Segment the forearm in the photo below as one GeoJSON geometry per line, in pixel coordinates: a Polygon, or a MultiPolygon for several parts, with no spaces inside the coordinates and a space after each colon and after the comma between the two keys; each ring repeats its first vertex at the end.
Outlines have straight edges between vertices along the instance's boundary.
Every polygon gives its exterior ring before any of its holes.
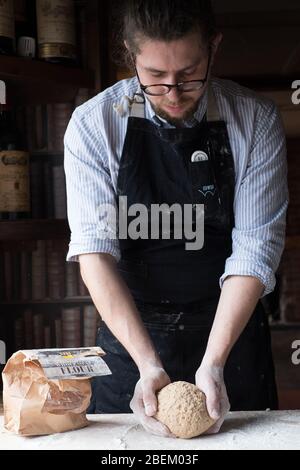
{"type": "Polygon", "coordinates": [[[159,357],[155,351],[153,344],[145,328],[130,292],[127,286],[121,277],[117,269],[116,262],[112,256],[103,254],[95,253],[97,254],[80,255],[80,263],[81,275],[89,291],[94,303],[102,318],[114,335],[121,343],[129,353],[135,362],[141,374],[149,367],[155,366],[162,367],[159,357]]]}
{"type": "Polygon", "coordinates": [[[205,355],[203,360],[203,364],[220,367],[224,367],[231,350],[241,334],[248,322],[264,289],[263,284],[256,278],[248,276],[229,276],[224,282],[214,322],[209,339],[205,355]]]}

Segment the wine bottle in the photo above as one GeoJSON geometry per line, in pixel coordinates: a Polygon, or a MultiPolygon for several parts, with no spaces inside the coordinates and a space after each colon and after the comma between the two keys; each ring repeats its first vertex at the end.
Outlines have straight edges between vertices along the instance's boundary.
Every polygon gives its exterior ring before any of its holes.
{"type": "Polygon", "coordinates": [[[50,62],[61,63],[69,65],[77,64],[76,30],[75,15],[75,7],[74,0],[37,0],[36,6],[37,10],[38,51],[39,58],[50,62]]]}
{"type": "Polygon", "coordinates": [[[15,34],[14,11],[14,0],[1,0],[0,3],[0,54],[5,55],[13,55],[15,52],[15,34]]]}
{"type": "MultiPolygon", "coordinates": [[[[30,202],[29,179],[29,154],[26,150],[16,126],[12,105],[6,98],[7,92],[4,100],[0,100],[0,209],[1,219],[16,220],[30,217],[30,202]]],[[[1,88],[3,88],[3,82],[0,82],[1,88]]]]}

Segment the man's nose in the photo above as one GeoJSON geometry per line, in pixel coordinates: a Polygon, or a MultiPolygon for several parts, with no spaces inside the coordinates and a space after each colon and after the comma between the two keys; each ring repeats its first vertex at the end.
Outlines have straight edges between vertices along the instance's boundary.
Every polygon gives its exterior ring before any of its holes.
{"type": "Polygon", "coordinates": [[[170,101],[175,101],[175,102],[180,98],[181,94],[180,89],[179,91],[177,87],[173,87],[167,95],[170,101]]]}

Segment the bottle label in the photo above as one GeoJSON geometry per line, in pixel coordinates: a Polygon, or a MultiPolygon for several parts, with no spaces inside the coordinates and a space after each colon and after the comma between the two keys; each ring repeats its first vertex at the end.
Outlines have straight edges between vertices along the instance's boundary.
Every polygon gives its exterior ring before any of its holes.
{"type": "MultiPolygon", "coordinates": [[[[66,44],[76,47],[75,20],[74,0],[37,0],[38,40],[39,46],[53,44],[61,45],[66,44]]],[[[39,48],[42,54],[45,49],[47,52],[47,48],[39,48]]],[[[60,48],[59,46],[56,53],[59,54],[60,48]]]]}
{"type": "Polygon", "coordinates": [[[15,34],[14,15],[13,0],[0,0],[0,36],[2,36],[14,39],[15,34]]]}
{"type": "Polygon", "coordinates": [[[29,175],[29,153],[21,151],[0,151],[0,212],[30,212],[30,207],[29,175]]]}

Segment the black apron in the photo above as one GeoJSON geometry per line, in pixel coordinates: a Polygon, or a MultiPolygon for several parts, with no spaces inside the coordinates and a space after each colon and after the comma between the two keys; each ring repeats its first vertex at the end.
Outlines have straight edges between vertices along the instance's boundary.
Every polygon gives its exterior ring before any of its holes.
{"type": "MultiPolygon", "coordinates": [[[[196,227],[197,205],[204,204],[204,247],[199,250],[187,250],[185,234],[180,240],[174,237],[174,219],[170,218],[170,236],[165,239],[160,234],[160,239],[119,239],[121,256],[118,268],[130,290],[146,327],[165,368],[172,381],[183,380],[195,383],[195,374],[201,363],[204,354],[220,295],[219,279],[224,272],[225,262],[232,252],[232,230],[234,226],[233,202],[235,183],[234,162],[225,121],[221,121],[212,89],[209,88],[207,113],[202,122],[191,128],[165,129],[144,118],[144,95],[136,94],[128,124],[118,175],[118,202],[125,196],[127,205],[119,204],[120,215],[134,204],[142,204],[146,207],[149,218],[149,234],[151,228],[150,217],[152,204],[179,204],[183,209],[187,203],[193,207],[192,227],[196,227]]],[[[262,305],[259,301],[252,317],[233,349],[225,367],[225,380],[232,410],[277,409],[277,398],[268,322],[262,305]]],[[[106,351],[105,359],[113,375],[94,379],[92,384],[93,392],[89,413],[131,413],[129,404],[139,377],[138,369],[125,349],[102,321],[96,343],[106,351]]],[[[136,216],[127,218],[128,227],[136,216]]]]}

